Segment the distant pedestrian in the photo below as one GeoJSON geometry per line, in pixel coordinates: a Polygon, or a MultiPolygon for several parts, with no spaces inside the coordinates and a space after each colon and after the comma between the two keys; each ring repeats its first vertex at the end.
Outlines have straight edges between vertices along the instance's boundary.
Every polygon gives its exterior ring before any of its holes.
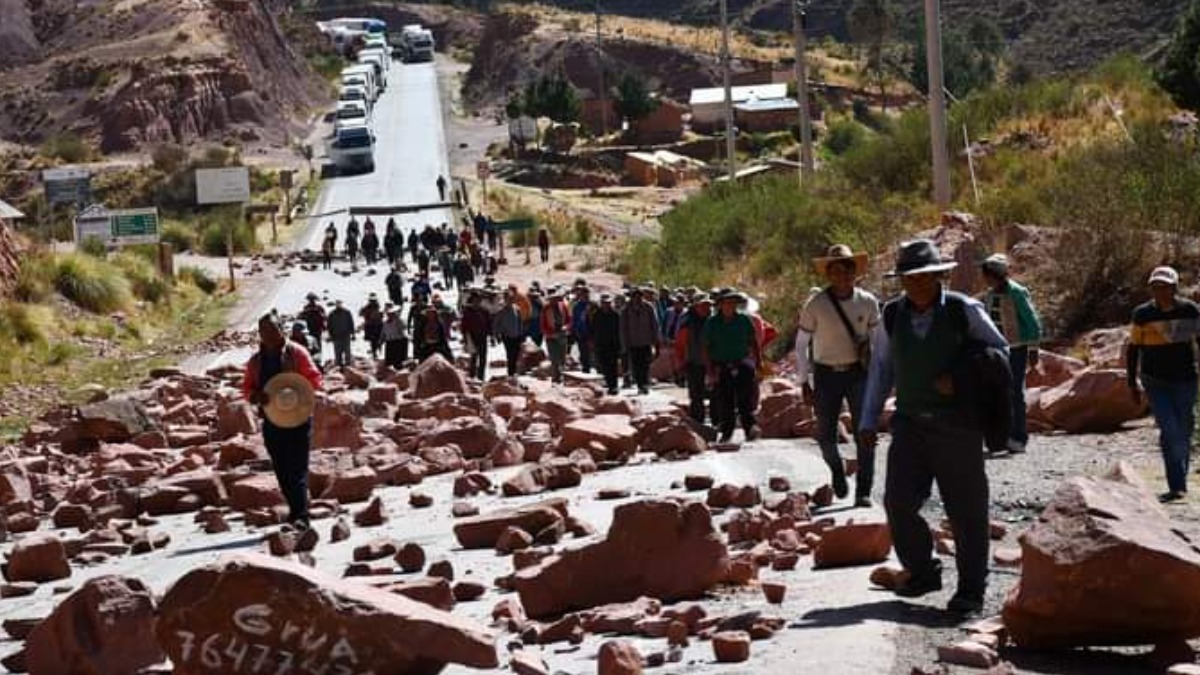
{"type": "Polygon", "coordinates": [[[640,394],[649,394],[649,368],[655,352],[660,344],[660,326],[657,314],[652,306],[644,300],[645,289],[634,287],[630,293],[630,298],[621,313],[621,332],[623,349],[629,356],[632,377],[640,394]]]}
{"type": "Polygon", "coordinates": [[[436,180],[436,185],[438,192],[440,202],[446,202],[446,193],[448,185],[445,176],[439,175],[436,180]]]}
{"type": "Polygon", "coordinates": [[[386,228],[383,242],[384,252],[389,266],[395,266],[401,261],[404,244],[404,239],[402,234],[396,225],[393,219],[389,218],[386,228]]]}
{"type": "Polygon", "coordinates": [[[543,298],[541,289],[536,286],[531,285],[530,289],[527,295],[529,306],[529,310],[526,317],[524,318],[529,339],[538,347],[542,347],[544,341],[541,326],[541,319],[545,304],[543,298]]]}
{"type": "Polygon", "coordinates": [[[520,311],[513,293],[507,290],[504,295],[504,303],[495,313],[492,318],[492,333],[504,344],[507,373],[510,377],[517,375],[521,348],[526,336],[520,311]]]}
{"type": "Polygon", "coordinates": [[[343,300],[335,300],[335,308],[328,316],[328,330],[334,351],[335,366],[342,367],[349,365],[351,360],[351,345],[356,329],[353,314],[344,307],[343,300]]]}
{"type": "Polygon", "coordinates": [[[336,234],[332,235],[326,235],[322,243],[322,266],[324,270],[328,270],[332,268],[332,259],[336,249],[336,234]]]}
{"type": "Polygon", "coordinates": [[[554,383],[562,384],[568,346],[568,334],[570,317],[568,308],[563,299],[563,292],[561,288],[556,286],[549,290],[547,301],[542,311],[541,318],[541,332],[545,340],[551,367],[551,378],[554,383]]]}
{"type": "Polygon", "coordinates": [[[708,370],[704,340],[704,327],[711,314],[712,300],[708,295],[700,294],[693,299],[691,308],[685,312],[680,320],[674,343],[676,367],[682,370],[689,398],[689,416],[696,422],[702,424],[706,423],[706,401],[708,397],[707,375],[708,370]]]}
{"type": "Polygon", "coordinates": [[[385,279],[385,285],[387,289],[389,301],[398,307],[403,305],[404,301],[404,291],[405,279],[398,266],[393,266],[385,279]]]}
{"type": "Polygon", "coordinates": [[[327,315],[325,309],[320,305],[318,296],[313,292],[306,295],[306,304],[302,309],[299,315],[300,320],[304,321],[308,331],[313,341],[313,349],[310,350],[316,361],[320,363],[322,356],[322,336],[327,327],[327,315]]]}
{"type": "Polygon", "coordinates": [[[360,309],[359,315],[363,322],[363,328],[364,336],[369,345],[371,355],[373,359],[378,359],[382,343],[382,331],[384,320],[384,315],[376,293],[370,293],[367,304],[360,309]]]}
{"type": "Polygon", "coordinates": [[[460,252],[455,258],[452,267],[457,289],[461,292],[474,282],[474,271],[466,254],[460,252]]]}
{"type": "Polygon", "coordinates": [[[1028,440],[1025,393],[1026,371],[1037,366],[1039,359],[1038,344],[1042,335],[1041,323],[1028,290],[1010,278],[1008,257],[1002,254],[996,254],[987,258],[982,265],[984,279],[990,287],[981,299],[988,311],[990,317],[1009,343],[1009,362],[1012,375],[1012,423],[1008,443],[1008,451],[1012,454],[1024,453],[1028,440]]]}
{"type": "Polygon", "coordinates": [[[417,277],[413,282],[410,289],[412,301],[419,304],[427,304],[432,294],[432,288],[429,282],[427,273],[418,273],[417,277]]]}
{"type": "Polygon", "coordinates": [[[289,340],[304,347],[309,351],[310,355],[314,353],[313,341],[308,331],[307,326],[303,321],[297,321],[292,323],[291,330],[288,336],[289,340]]]}
{"type": "Polygon", "coordinates": [[[466,305],[463,309],[460,325],[464,344],[464,349],[469,357],[468,374],[481,381],[486,380],[486,372],[488,360],[488,348],[489,342],[492,338],[492,318],[482,306],[480,292],[474,289],[467,292],[466,305]]]}
{"type": "Polygon", "coordinates": [[[385,364],[395,369],[401,369],[408,356],[408,346],[409,340],[406,322],[401,318],[398,306],[388,305],[385,309],[385,320],[382,331],[382,337],[384,344],[384,358],[385,364]]]}
{"type": "Polygon", "coordinates": [[[406,243],[410,258],[415,262],[416,261],[418,249],[420,245],[420,240],[415,230],[410,232],[407,238],[406,243]]]}
{"type": "Polygon", "coordinates": [[[756,385],[756,373],[762,358],[752,322],[748,316],[739,310],[739,305],[746,302],[746,295],[730,290],[717,299],[718,311],[704,323],[704,345],[708,357],[709,377],[715,381],[713,406],[722,444],[730,441],[737,423],[741,424],[746,440],[753,440],[759,436],[753,409],[753,390],[756,385]]]}
{"type": "Polygon", "coordinates": [[[539,250],[541,262],[544,263],[549,263],[550,236],[547,228],[541,228],[538,233],[537,238],[537,245],[539,250]]]}
{"type": "Polygon", "coordinates": [[[346,253],[352,267],[356,266],[360,243],[359,237],[357,233],[352,234],[348,232],[346,239],[346,253]]]}
{"type": "Polygon", "coordinates": [[[449,345],[449,337],[443,323],[438,316],[438,309],[432,305],[424,305],[414,320],[414,327],[413,336],[416,346],[416,354],[417,360],[422,362],[435,354],[442,354],[448,361],[452,361],[449,345]]]}
{"type": "Polygon", "coordinates": [[[591,373],[593,346],[592,318],[595,312],[596,306],[590,299],[590,291],[587,285],[575,287],[575,298],[570,307],[571,320],[570,327],[570,337],[577,350],[580,367],[583,373],[591,373]]]}
{"type": "Polygon", "coordinates": [[[329,222],[325,230],[325,238],[333,240],[335,247],[338,234],[337,227],[333,222],[329,222]]]}
{"type": "Polygon", "coordinates": [[[454,257],[449,247],[442,247],[438,252],[438,262],[441,273],[442,271],[444,287],[450,290],[454,285],[454,257]]]}
{"type": "Polygon", "coordinates": [[[380,242],[374,228],[366,230],[362,238],[361,244],[365,261],[368,265],[373,266],[378,257],[380,242]]]}
{"type": "Polygon", "coordinates": [[[614,309],[611,293],[601,293],[599,306],[591,317],[592,336],[598,370],[603,375],[607,395],[616,395],[618,391],[618,366],[621,348],[620,314],[614,309]]]}
{"type": "Polygon", "coordinates": [[[1146,398],[1160,431],[1159,442],[1169,490],[1158,497],[1164,504],[1186,498],[1192,439],[1195,427],[1195,410],[1197,399],[1197,369],[1195,351],[1197,345],[1200,310],[1193,301],[1177,296],[1179,276],[1174,268],[1163,266],[1153,270],[1149,280],[1152,300],[1136,308],[1133,313],[1126,361],[1128,384],[1134,401],[1140,404],[1146,398]]]}
{"type": "Polygon", "coordinates": [[[356,240],[360,238],[361,234],[360,223],[352,216],[347,225],[347,237],[354,237],[356,240]]]}

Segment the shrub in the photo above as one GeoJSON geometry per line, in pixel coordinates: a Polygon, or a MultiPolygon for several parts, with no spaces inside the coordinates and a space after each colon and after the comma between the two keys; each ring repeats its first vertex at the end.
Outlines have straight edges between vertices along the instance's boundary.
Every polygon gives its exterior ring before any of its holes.
{"type": "Polygon", "coordinates": [[[79,246],[80,252],[102,260],[107,259],[107,246],[105,242],[98,237],[92,236],[88,236],[79,246]]]}
{"type": "Polygon", "coordinates": [[[163,243],[171,244],[175,252],[183,252],[192,250],[195,245],[197,236],[194,229],[181,223],[173,222],[168,222],[163,226],[160,238],[163,243]]]}
{"type": "Polygon", "coordinates": [[[76,163],[85,161],[91,157],[92,150],[85,141],[75,134],[68,132],[63,132],[48,139],[42,146],[40,151],[43,156],[61,160],[68,163],[76,163]]]}
{"type": "MultiPolygon", "coordinates": [[[[209,219],[203,226],[200,236],[200,249],[203,254],[213,256],[227,256],[227,225],[223,218],[218,219],[209,219]]],[[[257,245],[253,223],[237,222],[233,226],[233,247],[234,253],[247,253],[253,251],[257,245]]]]}
{"type": "Polygon", "coordinates": [[[8,338],[19,344],[25,344],[44,343],[49,335],[52,318],[49,310],[43,306],[13,302],[0,304],[0,338],[8,338]]]}
{"type": "Polygon", "coordinates": [[[40,303],[49,298],[54,289],[55,265],[54,260],[47,256],[39,255],[22,259],[13,292],[14,297],[18,300],[25,303],[40,303]]]}
{"type": "Polygon", "coordinates": [[[206,294],[211,295],[218,289],[218,283],[207,271],[202,268],[191,266],[185,266],[178,270],[177,275],[180,281],[191,284],[206,294]]]}
{"type": "Polygon", "coordinates": [[[574,243],[580,245],[585,245],[591,243],[592,237],[592,228],[590,223],[587,219],[581,218],[577,218],[574,223],[574,243]]]}
{"type": "Polygon", "coordinates": [[[151,152],[151,156],[154,167],[165,174],[173,174],[185,165],[189,157],[187,149],[181,145],[172,143],[163,143],[154,147],[151,152]]]}
{"type": "Polygon", "coordinates": [[[97,313],[107,313],[122,309],[128,306],[131,300],[130,284],[116,267],[101,262],[92,257],[80,254],[71,254],[58,258],[54,277],[54,288],[66,298],[85,310],[97,313]]]}
{"type": "Polygon", "coordinates": [[[159,273],[154,264],[150,262],[145,258],[132,251],[123,251],[114,258],[114,264],[122,271],[129,283],[134,296],[141,300],[152,303],[157,303],[167,298],[169,294],[169,286],[159,273]]]}
{"type": "Polygon", "coordinates": [[[865,139],[867,134],[863,126],[853,120],[843,119],[830,124],[824,145],[835,155],[841,155],[861,144],[865,139]]]}

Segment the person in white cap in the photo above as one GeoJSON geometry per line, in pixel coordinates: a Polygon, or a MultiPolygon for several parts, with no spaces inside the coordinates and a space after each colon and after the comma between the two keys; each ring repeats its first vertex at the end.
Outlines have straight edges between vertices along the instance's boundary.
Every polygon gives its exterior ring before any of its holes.
{"type": "Polygon", "coordinates": [[[1160,447],[1165,467],[1168,491],[1160,496],[1160,501],[1167,503],[1182,500],[1186,496],[1192,433],[1194,429],[1198,379],[1195,351],[1200,321],[1200,309],[1192,301],[1176,296],[1180,276],[1172,267],[1162,266],[1154,269],[1149,279],[1152,300],[1134,309],[1127,350],[1127,378],[1133,399],[1139,403],[1147,398],[1160,431],[1160,447]]]}
{"type": "Polygon", "coordinates": [[[1008,444],[1008,451],[1013,454],[1023,453],[1028,442],[1026,415],[1025,386],[1027,368],[1036,367],[1039,360],[1038,344],[1042,336],[1041,323],[1028,290],[1010,277],[1008,256],[998,253],[988,257],[981,265],[983,277],[989,288],[980,298],[993,321],[1009,343],[1009,363],[1012,376],[1011,407],[1011,428],[1008,444]]]}

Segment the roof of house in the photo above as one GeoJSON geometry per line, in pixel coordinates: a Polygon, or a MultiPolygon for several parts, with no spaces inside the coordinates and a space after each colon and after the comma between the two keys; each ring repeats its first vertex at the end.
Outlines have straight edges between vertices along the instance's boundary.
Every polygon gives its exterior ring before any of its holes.
{"type": "Polygon", "coordinates": [[[25,217],[22,212],[1,200],[0,201],[0,220],[6,220],[19,219],[25,217]]]}
{"type": "MultiPolygon", "coordinates": [[[[787,83],[779,83],[775,84],[765,84],[731,87],[732,102],[737,103],[747,101],[754,98],[766,100],[773,99],[781,99],[787,97],[788,87],[787,83]]],[[[725,91],[723,87],[693,89],[690,98],[690,105],[694,106],[698,105],[720,103],[725,100],[725,91]]]]}
{"type": "Polygon", "coordinates": [[[796,111],[800,108],[797,100],[791,98],[763,99],[754,98],[734,105],[735,110],[746,112],[796,111]]]}
{"type": "Polygon", "coordinates": [[[657,150],[652,152],[631,152],[627,155],[645,163],[663,166],[670,166],[683,164],[695,166],[697,168],[706,166],[704,162],[684,155],[665,150],[657,150]]]}

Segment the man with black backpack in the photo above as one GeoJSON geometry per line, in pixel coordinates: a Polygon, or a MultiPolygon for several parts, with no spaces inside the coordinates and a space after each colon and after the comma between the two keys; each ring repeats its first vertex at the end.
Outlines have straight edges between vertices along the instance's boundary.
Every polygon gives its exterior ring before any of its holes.
{"type": "MultiPolygon", "coordinates": [[[[824,459],[830,470],[835,495],[840,499],[847,497],[848,487],[845,465],[838,448],[839,421],[844,405],[848,405],[853,424],[860,420],[869,359],[869,342],[871,333],[880,322],[879,302],[871,293],[856,286],[857,279],[866,269],[867,255],[853,253],[849,246],[835,245],[828,248],[825,256],[814,260],[817,273],[829,281],[829,286],[823,291],[812,296],[801,311],[796,341],[797,376],[805,397],[814,407],[817,426],[817,440],[824,459]]],[[[855,506],[870,507],[875,465],[875,450],[858,440],[855,506]]]]}
{"type": "Polygon", "coordinates": [[[957,264],[943,261],[933,241],[921,239],[901,244],[893,276],[900,278],[904,293],[885,305],[882,324],[872,332],[871,359],[859,432],[864,445],[874,448],[884,400],[895,385],[897,410],[891,420],[892,441],[889,449],[884,503],[897,556],[911,577],[893,591],[900,597],[918,597],[942,589],[941,563],[933,557],[932,531],[920,513],[935,480],[954,534],[958,587],[947,608],[954,613],[972,614],[982,610],[989,560],[989,491],[983,451],[985,433],[1003,423],[999,443],[1007,442],[1008,406],[1007,344],[980,302],[944,288],[945,273],[957,264]],[[1003,387],[992,396],[987,390],[1003,387]]]}

